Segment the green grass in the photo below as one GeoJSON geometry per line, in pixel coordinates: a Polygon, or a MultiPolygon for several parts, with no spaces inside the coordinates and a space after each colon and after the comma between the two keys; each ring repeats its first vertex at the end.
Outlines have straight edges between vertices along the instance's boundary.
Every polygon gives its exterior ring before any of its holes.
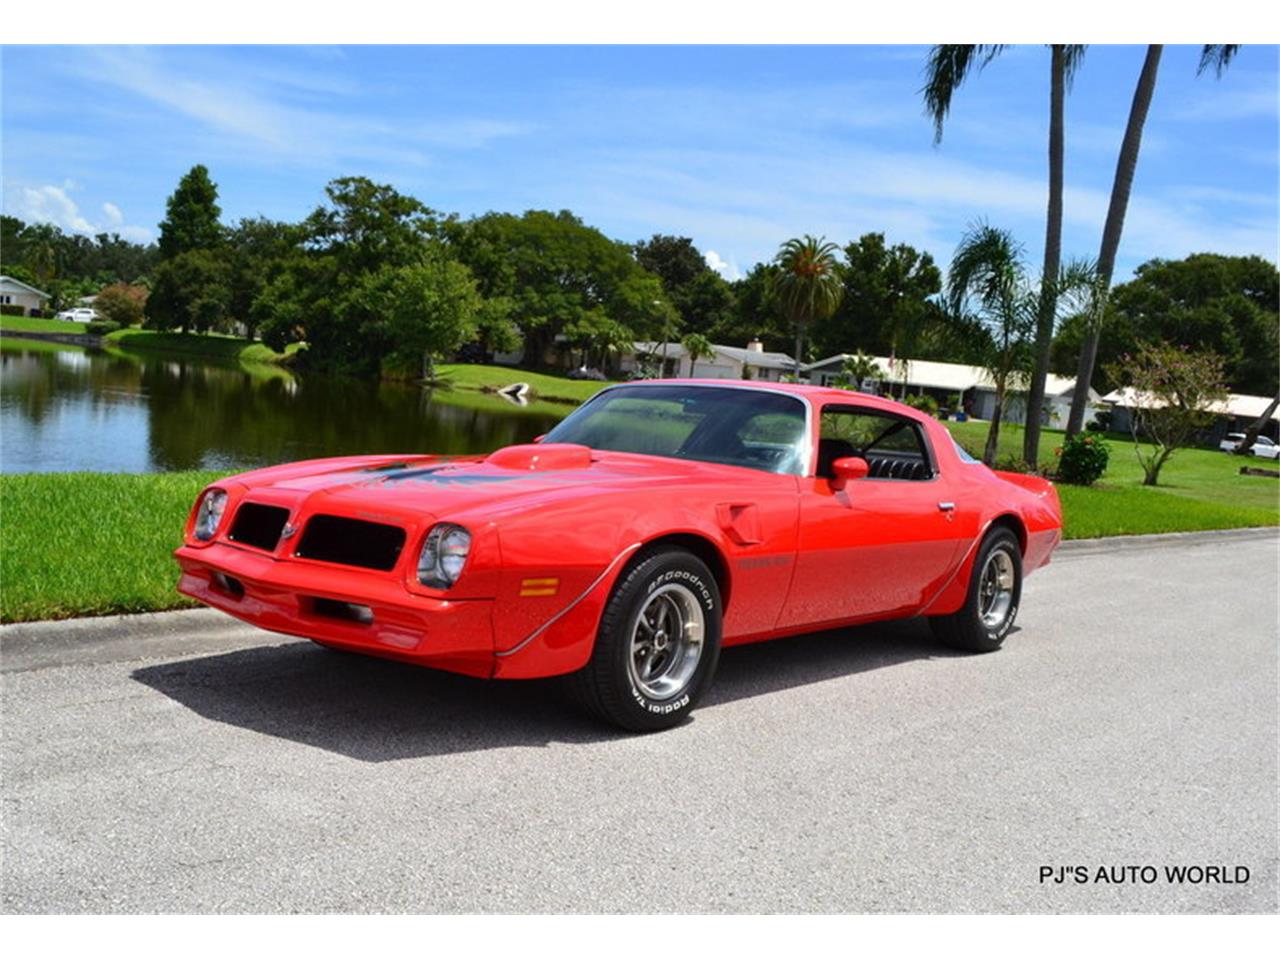
{"type": "Polygon", "coordinates": [[[179,570],[170,552],[180,544],[185,518],[198,492],[219,474],[204,472],[159,474],[99,474],[83,473],[0,475],[0,622],[161,610],[194,605],[174,590],[179,570]]]}
{"type": "Polygon", "coordinates": [[[290,344],[283,353],[278,353],[261,342],[217,334],[188,334],[130,328],[109,334],[106,339],[110,344],[128,351],[176,353],[196,357],[252,363],[273,363],[282,361],[301,348],[301,344],[290,344]]]}
{"type": "MultiPolygon", "coordinates": [[[[1280,525],[1280,479],[1239,475],[1241,465],[1272,466],[1269,462],[1231,456],[1219,450],[1189,449],[1177,451],[1161,472],[1158,487],[1142,486],[1143,475],[1131,439],[1114,436],[1107,439],[1111,455],[1107,472],[1095,486],[1086,488],[1060,484],[1058,488],[1064,511],[1064,536],[1068,539],[1121,535],[1280,525]]],[[[955,437],[971,451],[981,451],[989,424],[972,421],[947,424],[955,437]]],[[[1023,427],[1006,425],[1000,433],[999,458],[1022,456],[1023,427]]],[[[1063,431],[1047,430],[1041,435],[1040,462],[1053,462],[1055,449],[1062,441],[1063,431]]]]}
{"type": "Polygon", "coordinates": [[[452,389],[483,390],[493,391],[501,387],[520,382],[528,383],[538,397],[544,400],[578,403],[587,400],[607,384],[603,382],[573,380],[563,377],[501,366],[469,364],[439,364],[436,368],[441,384],[452,389]]]}
{"type": "Polygon", "coordinates": [[[0,329],[7,333],[12,332],[26,332],[86,334],[87,324],[50,318],[37,318],[0,315],[0,329]]]}

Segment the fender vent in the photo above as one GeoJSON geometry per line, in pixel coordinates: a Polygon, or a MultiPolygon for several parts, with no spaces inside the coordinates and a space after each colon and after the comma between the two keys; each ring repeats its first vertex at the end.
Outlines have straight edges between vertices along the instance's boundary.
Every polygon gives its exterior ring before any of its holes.
{"type": "Polygon", "coordinates": [[[400,527],[330,515],[315,515],[308,523],[295,553],[299,557],[376,570],[391,570],[395,566],[406,539],[406,532],[400,527]]]}

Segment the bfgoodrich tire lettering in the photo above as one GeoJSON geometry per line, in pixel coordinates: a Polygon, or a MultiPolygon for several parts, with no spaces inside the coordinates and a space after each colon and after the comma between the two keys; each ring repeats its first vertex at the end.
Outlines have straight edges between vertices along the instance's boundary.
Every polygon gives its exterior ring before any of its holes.
{"type": "Polygon", "coordinates": [[[717,667],[721,635],[722,606],[718,585],[704,562],[681,549],[661,549],[640,554],[617,582],[602,616],[592,658],[585,668],[570,678],[570,691],[589,712],[607,722],[636,732],[668,729],[682,722],[709,686],[717,667]]]}
{"type": "Polygon", "coordinates": [[[997,527],[987,534],[976,556],[964,605],[955,614],[929,618],[935,637],[949,646],[971,652],[989,652],[999,649],[1015,621],[1020,603],[1022,580],[1021,552],[1017,537],[1007,527],[997,527]]]}

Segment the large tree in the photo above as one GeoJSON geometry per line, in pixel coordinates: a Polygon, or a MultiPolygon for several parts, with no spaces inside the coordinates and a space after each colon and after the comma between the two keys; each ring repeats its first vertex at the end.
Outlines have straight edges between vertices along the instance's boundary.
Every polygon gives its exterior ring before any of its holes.
{"type": "MultiPolygon", "coordinates": [[[[1050,96],[1048,158],[1049,185],[1042,276],[1055,277],[1060,271],[1063,209],[1065,94],[1085,51],[1082,45],[1052,44],[1050,48],[1050,96]]],[[[987,65],[1004,49],[1004,45],[939,45],[932,48],[927,69],[927,81],[924,93],[927,111],[935,125],[935,142],[941,141],[943,126],[954,93],[971,73],[987,65]]],[[[1044,284],[1037,310],[1033,368],[1028,391],[1028,411],[1039,411],[1043,404],[1057,309],[1054,284],[1044,284]]],[[[1036,414],[1027,417],[1023,459],[1031,463],[1037,462],[1040,436],[1040,419],[1036,414]]]]}
{"type": "Polygon", "coordinates": [[[197,164],[181,178],[175,191],[167,200],[165,217],[159,225],[160,233],[159,246],[161,257],[168,259],[193,250],[208,250],[218,246],[222,239],[221,210],[217,202],[217,187],[210,178],[207,168],[197,164]]]}
{"type": "Polygon", "coordinates": [[[452,354],[476,336],[482,301],[471,272],[462,264],[452,258],[441,242],[433,241],[424,245],[416,262],[399,267],[388,267],[366,274],[360,294],[373,305],[375,319],[366,326],[364,335],[385,342],[387,365],[391,370],[432,378],[434,360],[452,354]]]}
{"type": "Polygon", "coordinates": [[[657,337],[676,328],[679,318],[659,279],[636,262],[631,246],[613,241],[568,212],[534,211],[520,215],[492,213],[446,228],[458,257],[472,269],[485,299],[502,299],[508,306],[507,319],[518,327],[524,342],[524,364],[537,367],[562,333],[577,347],[606,353],[625,340],[657,337]]]}
{"type": "MultiPolygon", "coordinates": [[[[1097,357],[1100,375],[1096,380],[1104,391],[1119,385],[1109,376],[1121,354],[1133,353],[1140,342],[1167,342],[1213,352],[1224,359],[1226,379],[1236,393],[1272,396],[1280,386],[1280,345],[1276,315],[1280,314],[1280,274],[1274,264],[1256,255],[1247,257],[1202,253],[1174,261],[1155,259],[1138,266],[1133,280],[1115,287],[1109,295],[1097,357]]],[[[1054,344],[1054,368],[1064,373],[1073,369],[1088,326],[1085,315],[1068,319],[1054,344]]]]}
{"type": "Polygon", "coordinates": [[[227,232],[227,246],[230,274],[230,296],[228,310],[231,317],[244,324],[251,339],[255,334],[258,320],[254,307],[255,300],[262,295],[267,285],[282,272],[305,238],[299,225],[259,218],[243,218],[227,232]]]}
{"type": "Polygon", "coordinates": [[[844,248],[844,264],[841,270],[843,295],[839,306],[830,319],[813,331],[813,342],[820,357],[857,350],[906,357],[920,357],[939,312],[932,298],[942,290],[941,273],[930,255],[906,244],[888,245],[883,233],[867,233],[844,248]]]}
{"type": "MultiPolygon", "coordinates": [[[[446,255],[438,216],[418,201],[387,186],[359,177],[334,180],[326,188],[327,200],[302,223],[300,242],[288,253],[254,299],[249,313],[260,324],[264,341],[278,350],[294,340],[304,340],[308,346],[301,362],[314,369],[376,377],[385,357],[397,350],[394,320],[386,312],[397,305],[429,302],[421,286],[434,276],[453,285],[456,279],[452,272],[435,270],[430,257],[446,255]]],[[[421,356],[420,341],[407,347],[414,356],[421,356]]],[[[431,318],[410,318],[413,324],[429,323],[431,318]]]]}
{"type": "Polygon", "coordinates": [[[144,308],[147,325],[153,329],[205,332],[222,328],[225,324],[230,296],[230,275],[226,261],[215,252],[208,250],[190,250],[164,260],[156,270],[153,286],[144,308]]]}
{"type": "Polygon", "coordinates": [[[836,245],[821,238],[806,236],[785,241],[774,260],[778,270],[775,282],[777,303],[795,334],[795,374],[798,378],[803,364],[806,337],[814,324],[830,317],[839,305],[843,294],[842,280],[836,255],[836,245]]]}
{"type": "Polygon", "coordinates": [[[747,274],[732,283],[732,302],[707,335],[712,342],[741,347],[758,338],[767,350],[783,353],[791,348],[788,342],[792,332],[787,330],[777,304],[776,285],[779,269],[775,263],[761,263],[755,265],[747,274]]]}
{"type": "Polygon", "coordinates": [[[733,307],[733,293],[729,283],[709,266],[690,238],[656,234],[648,240],[638,242],[634,247],[637,263],[661,280],[668,298],[680,316],[681,331],[705,335],[727,319],[733,307]]]}

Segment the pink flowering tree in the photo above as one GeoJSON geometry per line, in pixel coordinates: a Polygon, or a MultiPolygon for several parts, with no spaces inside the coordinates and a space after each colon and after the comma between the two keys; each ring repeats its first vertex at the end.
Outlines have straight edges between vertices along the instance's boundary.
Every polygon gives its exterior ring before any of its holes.
{"type": "Polygon", "coordinates": [[[1156,486],[1160,471],[1177,450],[1191,445],[1214,419],[1213,404],[1226,399],[1227,389],[1223,380],[1223,358],[1210,351],[1196,351],[1166,343],[1144,343],[1111,367],[1110,373],[1116,380],[1132,388],[1130,422],[1137,457],[1144,472],[1144,485],[1156,486]]]}

